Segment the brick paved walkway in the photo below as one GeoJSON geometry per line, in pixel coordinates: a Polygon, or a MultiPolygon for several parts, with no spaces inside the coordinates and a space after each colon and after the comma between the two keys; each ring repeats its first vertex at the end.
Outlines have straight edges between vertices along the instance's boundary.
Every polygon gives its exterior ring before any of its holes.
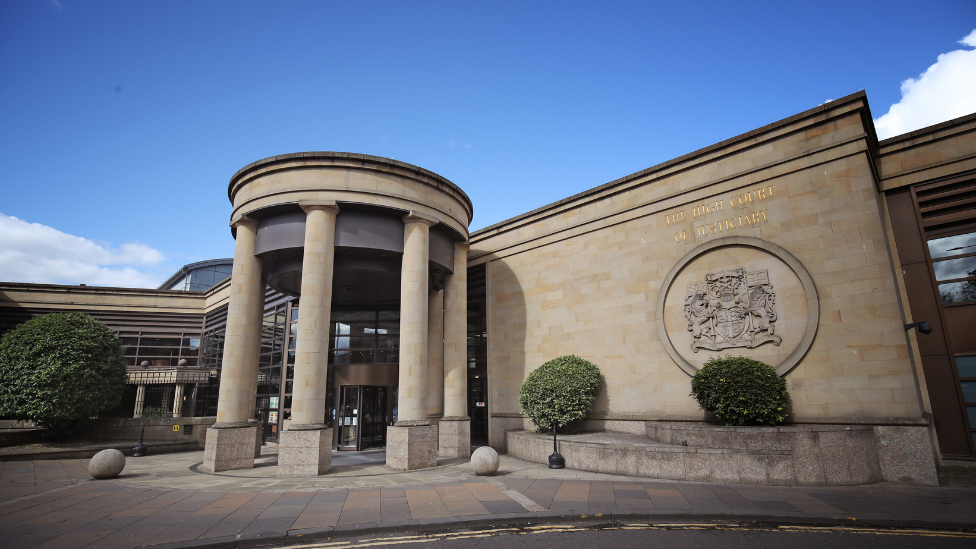
{"type": "Polygon", "coordinates": [[[976,492],[970,487],[917,487],[886,483],[855,487],[770,487],[647,480],[568,470],[557,471],[502,455],[500,474],[489,478],[473,476],[464,460],[445,461],[437,468],[407,473],[388,470],[382,463],[382,453],[335,456],[336,468],[327,476],[310,479],[278,479],[273,448],[268,448],[255,469],[210,475],[198,471],[203,452],[130,458],[120,479],[95,482],[87,473],[85,460],[0,462],[0,548],[119,548],[166,544],[185,547],[218,542],[230,545],[373,533],[377,531],[463,528],[518,523],[597,520],[762,521],[776,523],[840,523],[976,529],[976,492]]]}

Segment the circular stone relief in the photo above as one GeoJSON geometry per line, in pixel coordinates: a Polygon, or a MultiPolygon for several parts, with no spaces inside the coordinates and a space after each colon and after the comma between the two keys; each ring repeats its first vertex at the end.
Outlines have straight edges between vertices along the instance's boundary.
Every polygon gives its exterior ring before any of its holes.
{"type": "Polygon", "coordinates": [[[671,358],[689,375],[693,375],[708,359],[728,354],[747,357],[772,365],[781,376],[789,372],[809,350],[819,325],[819,302],[813,280],[796,258],[778,246],[760,239],[745,237],[725,237],[699,246],[679,260],[664,280],[657,307],[657,320],[659,335],[671,358]]]}

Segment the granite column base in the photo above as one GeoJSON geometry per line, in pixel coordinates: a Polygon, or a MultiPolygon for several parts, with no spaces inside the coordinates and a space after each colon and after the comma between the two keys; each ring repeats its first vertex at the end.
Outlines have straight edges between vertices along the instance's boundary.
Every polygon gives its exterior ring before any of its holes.
{"type": "Polygon", "coordinates": [[[254,468],[254,452],[257,427],[246,424],[215,424],[207,430],[204,459],[201,469],[210,473],[229,470],[254,468]]]}
{"type": "Polygon", "coordinates": [[[255,432],[254,458],[259,458],[261,454],[261,450],[264,440],[263,425],[255,420],[249,420],[249,422],[256,427],[255,432]]]}
{"type": "Polygon", "coordinates": [[[439,443],[438,456],[444,458],[467,458],[471,455],[470,432],[470,418],[466,417],[442,417],[439,423],[439,443]]]}
{"type": "Polygon", "coordinates": [[[386,464],[391,468],[399,470],[412,470],[433,467],[437,466],[438,440],[438,427],[424,424],[406,426],[400,425],[391,426],[387,428],[387,437],[386,464]]]}
{"type": "Polygon", "coordinates": [[[290,430],[281,432],[278,445],[278,476],[299,477],[308,477],[321,475],[326,473],[331,469],[332,449],[332,428],[327,428],[304,430],[290,430]]]}

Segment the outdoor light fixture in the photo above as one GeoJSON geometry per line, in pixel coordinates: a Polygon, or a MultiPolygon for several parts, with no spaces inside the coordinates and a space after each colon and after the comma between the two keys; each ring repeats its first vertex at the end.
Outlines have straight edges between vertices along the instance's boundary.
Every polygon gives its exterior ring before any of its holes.
{"type": "Polygon", "coordinates": [[[920,321],[905,325],[905,330],[907,331],[918,326],[918,330],[923,334],[928,334],[933,331],[933,327],[928,322],[924,321],[920,321]]]}

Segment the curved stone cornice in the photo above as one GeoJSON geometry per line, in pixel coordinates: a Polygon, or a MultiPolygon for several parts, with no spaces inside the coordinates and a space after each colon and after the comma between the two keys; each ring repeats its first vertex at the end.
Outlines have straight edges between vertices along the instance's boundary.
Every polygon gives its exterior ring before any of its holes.
{"type": "Polygon", "coordinates": [[[234,174],[228,185],[228,196],[233,206],[231,221],[251,211],[275,203],[292,203],[298,200],[327,198],[342,202],[357,202],[406,210],[416,210],[438,217],[467,237],[467,228],[473,216],[473,206],[469,197],[454,183],[435,173],[417,166],[386,158],[362,154],[335,152],[301,152],[270,157],[251,163],[234,174]],[[332,177],[334,184],[317,185],[314,181],[315,174],[297,176],[289,183],[286,173],[295,171],[330,172],[334,170],[367,173],[377,177],[372,183],[356,177],[332,177]],[[404,185],[402,190],[389,185],[384,188],[383,182],[398,181],[404,185]],[[301,179],[302,183],[295,183],[294,179],[301,179]]]}

